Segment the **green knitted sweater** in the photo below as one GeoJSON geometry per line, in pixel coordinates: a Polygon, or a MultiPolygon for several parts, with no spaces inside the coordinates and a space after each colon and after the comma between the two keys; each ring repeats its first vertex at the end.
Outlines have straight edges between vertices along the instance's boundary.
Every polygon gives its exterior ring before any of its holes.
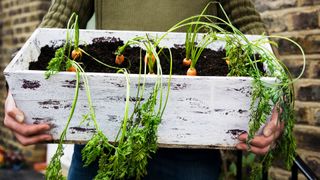
{"type": "MultiPolygon", "coordinates": [[[[48,12],[39,27],[50,27],[65,28],[69,18],[74,11],[79,15],[79,24],[80,28],[85,28],[88,21],[92,16],[95,10],[96,26],[97,29],[120,30],[132,30],[155,31],[166,31],[172,26],[182,20],[193,15],[201,14],[202,9],[211,1],[209,0],[133,0],[54,0],[48,12]]],[[[220,0],[220,2],[234,25],[244,33],[249,34],[261,34],[265,32],[265,28],[261,20],[260,16],[255,9],[251,0],[220,0]]],[[[218,16],[223,18],[221,11],[217,4],[212,4],[207,13],[218,16]]]]}

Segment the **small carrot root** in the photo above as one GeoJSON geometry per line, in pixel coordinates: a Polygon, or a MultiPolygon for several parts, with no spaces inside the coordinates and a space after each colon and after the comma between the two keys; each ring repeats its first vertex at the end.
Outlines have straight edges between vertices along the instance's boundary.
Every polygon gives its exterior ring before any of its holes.
{"type": "Polygon", "coordinates": [[[187,71],[187,76],[196,76],[197,74],[197,72],[195,68],[190,67],[187,71]]]}
{"type": "Polygon", "coordinates": [[[225,61],[228,66],[230,63],[229,59],[227,57],[225,61]]]}
{"type": "Polygon", "coordinates": [[[124,55],[122,54],[118,55],[116,55],[115,63],[118,65],[121,65],[124,61],[124,55]]]}
{"type": "Polygon", "coordinates": [[[76,72],[76,68],[73,66],[70,67],[66,70],[69,72],[76,72]]]}
{"type": "Polygon", "coordinates": [[[82,53],[79,48],[78,49],[74,49],[71,54],[72,59],[74,60],[78,59],[82,57],[82,53]]]}
{"type": "Polygon", "coordinates": [[[147,53],[146,54],[144,58],[145,63],[148,64],[149,60],[151,59],[154,64],[155,60],[155,56],[153,54],[147,53]],[[151,57],[150,58],[150,56],[151,56],[151,57]]]}
{"type": "Polygon", "coordinates": [[[184,58],[183,61],[183,65],[186,66],[190,66],[191,64],[191,59],[184,58]]]}

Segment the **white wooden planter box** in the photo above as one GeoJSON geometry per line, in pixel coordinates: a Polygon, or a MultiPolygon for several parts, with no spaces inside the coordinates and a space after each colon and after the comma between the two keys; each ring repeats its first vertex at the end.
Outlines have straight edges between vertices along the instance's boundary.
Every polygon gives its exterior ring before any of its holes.
{"type": "MultiPolygon", "coordinates": [[[[158,134],[158,141],[160,146],[195,148],[232,148],[238,142],[237,135],[243,131],[247,131],[248,127],[251,86],[252,79],[245,77],[201,77],[173,76],[171,84],[171,90],[168,104],[161,123],[158,134]]],[[[43,123],[50,123],[54,128],[50,131],[56,141],[66,124],[74,94],[75,82],[75,73],[69,72],[61,72],[46,80],[43,71],[28,70],[29,62],[37,61],[42,46],[49,45],[61,45],[65,37],[65,29],[37,29],[7,67],[4,72],[10,90],[18,107],[24,111],[26,118],[26,123],[32,124],[43,123]]],[[[110,141],[114,140],[123,118],[125,101],[126,85],[125,77],[121,74],[87,73],[92,96],[98,121],[110,141]]],[[[87,101],[84,89],[81,89],[74,117],[71,122],[66,138],[66,142],[74,143],[87,141],[92,135],[95,130],[91,125],[79,125],[82,116],[88,112],[87,101]]],[[[80,30],[80,40],[90,44],[94,38],[101,37],[109,38],[115,37],[125,41],[139,35],[149,34],[153,37],[162,33],[152,32],[140,32],[80,30]]],[[[185,33],[171,33],[159,45],[171,47],[175,44],[184,44],[185,33]]],[[[131,84],[131,96],[135,98],[138,75],[131,74],[130,78],[131,84]]],[[[146,94],[150,91],[155,77],[147,77],[146,94]]],[[[225,45],[222,41],[211,45],[210,48],[217,50],[225,45]]],[[[163,82],[166,88],[166,81],[169,76],[164,76],[163,82]]],[[[269,82],[273,82],[275,78],[265,78],[269,82]]],[[[250,39],[255,39],[260,36],[249,36],[250,39]]]]}

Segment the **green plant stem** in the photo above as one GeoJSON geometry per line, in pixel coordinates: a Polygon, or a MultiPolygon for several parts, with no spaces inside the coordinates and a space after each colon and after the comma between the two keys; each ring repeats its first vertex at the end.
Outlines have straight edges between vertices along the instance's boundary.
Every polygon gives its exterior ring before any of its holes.
{"type": "Polygon", "coordinates": [[[165,101],[161,114],[158,116],[162,117],[164,112],[166,108],[166,107],[169,97],[171,85],[172,75],[172,53],[170,49],[171,48],[167,48],[169,49],[170,57],[170,68],[168,81],[167,86],[168,86],[167,89],[166,97],[165,101]]]}
{"type": "Polygon", "coordinates": [[[122,126],[122,134],[120,139],[119,144],[122,144],[124,140],[126,133],[127,125],[129,110],[130,94],[130,80],[127,72],[124,68],[123,71],[123,72],[126,78],[127,88],[126,93],[126,97],[125,108],[123,121],[122,126]]]}
{"type": "Polygon", "coordinates": [[[102,65],[112,69],[120,70],[121,68],[109,65],[105,63],[104,63],[96,58],[92,56],[88,53],[82,49],[79,48],[81,52],[82,52],[94,60],[102,65]]]}
{"type": "Polygon", "coordinates": [[[79,92],[79,88],[80,74],[77,70],[76,75],[76,83],[75,92],[71,108],[67,122],[67,123],[62,133],[61,132],[59,143],[56,151],[53,157],[48,166],[46,173],[46,179],[50,180],[54,178],[63,179],[64,179],[61,173],[61,168],[60,159],[63,154],[63,146],[62,146],[64,139],[65,141],[66,133],[67,131],[72,118],[75,110],[78,98],[79,92]]]}

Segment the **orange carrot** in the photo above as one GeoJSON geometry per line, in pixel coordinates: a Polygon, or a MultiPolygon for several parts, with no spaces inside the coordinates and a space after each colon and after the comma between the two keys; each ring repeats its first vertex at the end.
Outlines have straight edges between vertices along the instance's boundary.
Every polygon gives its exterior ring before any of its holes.
{"type": "Polygon", "coordinates": [[[155,60],[155,56],[152,54],[146,53],[144,60],[146,64],[148,64],[148,60],[151,59],[154,64],[155,60]],[[150,59],[150,55],[152,55],[151,57],[150,59]]]}
{"type": "Polygon", "coordinates": [[[186,66],[190,66],[191,64],[191,59],[184,58],[183,61],[183,65],[186,66]]]}
{"type": "Polygon", "coordinates": [[[73,66],[70,67],[66,70],[69,72],[76,72],[76,68],[73,66]]]}
{"type": "Polygon", "coordinates": [[[82,51],[81,53],[80,49],[74,49],[71,54],[72,59],[75,60],[82,57],[82,51]]]}
{"type": "Polygon", "coordinates": [[[122,54],[118,55],[116,55],[115,63],[119,65],[123,63],[124,61],[124,55],[122,54]]]}
{"type": "Polygon", "coordinates": [[[187,71],[187,76],[196,76],[197,74],[197,72],[195,68],[190,67],[187,71]]]}

